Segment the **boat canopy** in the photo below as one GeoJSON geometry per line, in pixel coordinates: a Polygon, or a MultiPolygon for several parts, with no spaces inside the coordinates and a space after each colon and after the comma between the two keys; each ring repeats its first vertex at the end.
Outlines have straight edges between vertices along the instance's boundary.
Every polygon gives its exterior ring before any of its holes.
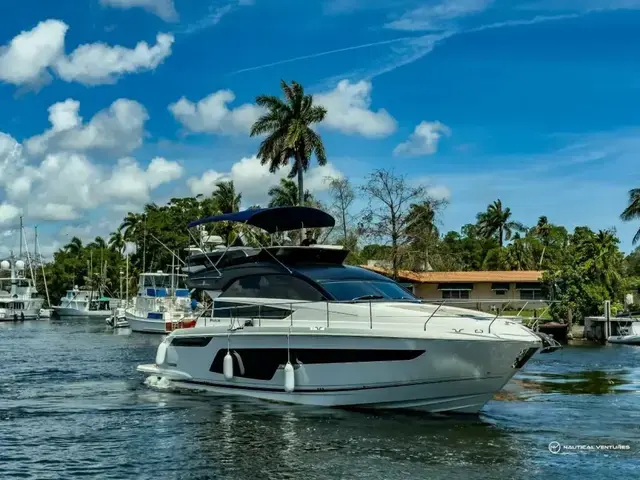
{"type": "Polygon", "coordinates": [[[288,207],[280,207],[253,209],[246,210],[238,212],[206,217],[192,222],[188,226],[189,228],[208,223],[215,223],[225,221],[243,223],[260,228],[269,233],[273,233],[300,229],[303,228],[323,228],[335,226],[335,220],[332,216],[325,212],[316,208],[301,206],[290,206],[288,207]]]}

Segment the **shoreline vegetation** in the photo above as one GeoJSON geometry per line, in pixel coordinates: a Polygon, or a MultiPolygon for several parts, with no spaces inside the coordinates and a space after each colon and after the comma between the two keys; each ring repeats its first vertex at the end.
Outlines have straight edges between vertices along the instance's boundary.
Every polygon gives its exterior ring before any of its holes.
{"type": "MultiPolygon", "coordinates": [[[[321,242],[343,245],[351,251],[346,263],[357,265],[366,264],[368,260],[388,261],[394,277],[400,269],[419,271],[427,269],[442,271],[501,270],[545,270],[543,281],[548,297],[558,301],[549,309],[550,319],[564,319],[571,310],[575,323],[586,316],[601,314],[604,300],[611,300],[613,314],[623,309],[625,294],[634,293],[633,310],[640,310],[640,247],[626,257],[620,250],[615,230],[593,231],[585,226],[576,227],[572,233],[541,215],[536,224],[528,227],[517,221],[510,209],[497,199],[476,216],[475,222],[464,225],[460,231],[441,232],[438,227],[448,201],[431,197],[427,186],[416,184],[392,169],[374,169],[358,186],[346,178],[327,178],[328,199],[322,202],[304,187],[304,174],[315,160],[319,166],[327,164],[327,156],[322,139],[313,127],[325,118],[327,110],[315,103],[299,83],[281,81],[282,98],[260,94],[255,101],[267,111],[254,125],[250,135],[262,137],[257,156],[263,165],[268,165],[272,174],[283,168],[290,169],[287,177],[268,191],[268,206],[310,205],[327,210],[336,218],[336,225],[327,239],[320,235],[321,242]],[[365,207],[356,212],[357,203],[365,207]]],[[[44,266],[53,305],[74,285],[91,287],[103,283],[113,293],[119,289],[120,277],[125,268],[125,251],[130,258],[129,291],[134,291],[138,273],[164,269],[172,263],[169,249],[184,258],[184,249],[193,243],[186,228],[189,221],[210,215],[240,211],[243,193],[237,191],[232,181],[219,181],[211,195],[171,199],[166,205],[146,204],[142,212],[129,212],[120,225],[107,239],[98,237],[85,245],[77,236],[56,252],[52,261],[44,266]],[[106,279],[95,272],[107,264],[106,279]]],[[[629,191],[629,203],[620,216],[623,221],[640,221],[640,187],[629,191]]],[[[207,227],[210,234],[220,235],[229,245],[238,233],[238,225],[222,223],[207,227]]],[[[254,230],[252,237],[264,241],[265,233],[254,230]]],[[[291,232],[290,241],[299,242],[300,232],[291,232]]],[[[640,241],[640,229],[632,243],[640,241]]],[[[44,291],[40,275],[38,291],[44,291]]]]}

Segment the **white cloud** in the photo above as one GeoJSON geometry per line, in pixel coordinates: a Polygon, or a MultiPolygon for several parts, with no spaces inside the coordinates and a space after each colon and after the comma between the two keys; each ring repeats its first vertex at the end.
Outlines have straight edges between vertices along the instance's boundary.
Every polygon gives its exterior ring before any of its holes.
{"type": "Polygon", "coordinates": [[[480,13],[486,10],[493,2],[493,0],[458,0],[454,2],[450,1],[442,0],[436,3],[422,6],[407,12],[399,18],[387,24],[386,27],[397,30],[412,31],[439,30],[443,30],[453,27],[452,22],[460,18],[480,13]]]}
{"type": "Polygon", "coordinates": [[[18,199],[25,205],[25,213],[31,218],[54,220],[70,220],[79,218],[86,212],[103,205],[114,207],[124,204],[131,208],[136,208],[150,200],[152,191],[162,185],[178,179],[183,175],[183,168],[180,164],[158,157],[153,159],[146,168],[141,167],[133,158],[120,159],[115,166],[109,167],[94,164],[84,154],[61,152],[47,155],[39,166],[27,166],[20,172],[13,175],[13,182],[22,186],[19,195],[7,188],[8,197],[18,199]]]}
{"type": "MultiPolygon", "coordinates": [[[[265,205],[268,201],[268,188],[278,185],[281,179],[287,177],[288,169],[280,169],[274,174],[270,173],[267,165],[263,166],[256,156],[242,158],[234,164],[228,172],[220,172],[213,170],[208,170],[199,177],[191,177],[186,181],[193,195],[203,194],[208,196],[214,191],[216,182],[227,180],[233,180],[237,192],[242,193],[242,201],[245,206],[257,204],[265,205]]],[[[317,166],[310,168],[305,175],[305,190],[315,193],[327,190],[328,185],[325,180],[327,176],[338,177],[343,175],[330,163],[323,167],[317,166]]]]}
{"type": "Polygon", "coordinates": [[[65,54],[65,38],[69,26],[58,20],[47,20],[39,23],[29,31],[23,31],[15,37],[4,47],[0,46],[0,80],[15,85],[37,85],[47,82],[51,77],[51,71],[55,72],[60,78],[68,82],[77,82],[89,85],[114,83],[120,76],[154,69],[170,55],[174,37],[169,34],[158,34],[155,45],[151,46],[142,40],[132,49],[121,46],[111,46],[101,43],[97,43],[81,45],[68,55],[65,54]]]}
{"type": "MultiPolygon", "coordinates": [[[[323,127],[351,135],[357,134],[367,137],[380,137],[389,135],[396,130],[397,122],[385,109],[370,110],[372,85],[366,81],[352,83],[347,80],[341,80],[334,89],[314,95],[314,102],[327,108],[327,115],[322,124],[323,127]]],[[[168,107],[175,118],[191,132],[230,135],[248,133],[256,120],[264,113],[264,109],[254,104],[246,104],[230,109],[227,105],[235,100],[235,94],[229,90],[220,90],[195,103],[190,101],[184,97],[168,107]]]]}
{"type": "Polygon", "coordinates": [[[327,114],[322,125],[327,128],[337,130],[346,134],[357,134],[367,137],[379,137],[386,136],[394,132],[397,127],[397,121],[384,109],[374,111],[370,109],[372,84],[365,80],[355,83],[351,83],[347,80],[341,80],[334,90],[314,95],[314,101],[327,109],[327,114]]]}
{"type": "Polygon", "coordinates": [[[215,133],[227,135],[232,135],[249,132],[252,125],[263,112],[262,108],[252,104],[244,104],[230,110],[227,105],[235,100],[235,94],[229,90],[220,90],[195,103],[190,101],[184,97],[168,107],[174,118],[190,131],[200,133],[215,133]]]}
{"type": "Polygon", "coordinates": [[[30,31],[24,31],[12,39],[8,45],[0,48],[0,81],[18,85],[29,83],[36,83],[46,81],[49,77],[47,70],[59,58],[64,54],[64,39],[69,26],[59,20],[47,20],[40,23],[30,31]]]}
{"type": "Polygon", "coordinates": [[[159,157],[153,158],[147,169],[143,170],[133,158],[124,158],[119,160],[110,177],[101,186],[103,195],[111,199],[142,204],[150,200],[150,192],[161,185],[176,180],[182,176],[184,169],[180,164],[159,157]]]}
{"type": "Polygon", "coordinates": [[[175,38],[169,34],[158,34],[156,38],[156,45],[150,46],[147,42],[141,41],[132,49],[120,46],[110,46],[102,43],[98,43],[81,45],[68,56],[59,58],[55,65],[55,69],[60,78],[68,82],[74,81],[88,85],[99,84],[111,84],[124,74],[136,73],[156,69],[171,53],[171,48],[175,38]]]}
{"type": "Polygon", "coordinates": [[[115,8],[126,9],[140,7],[156,15],[166,21],[177,21],[178,15],[173,0],[100,0],[101,4],[106,6],[110,6],[115,8]]]}
{"type": "Polygon", "coordinates": [[[439,141],[442,137],[451,135],[451,130],[445,125],[437,121],[433,122],[422,121],[410,136],[408,140],[396,146],[392,154],[398,156],[402,155],[411,156],[420,156],[434,154],[437,150],[439,141]]]}
{"type": "Polygon", "coordinates": [[[445,185],[433,185],[426,188],[428,195],[435,200],[449,200],[451,196],[451,190],[445,185]]]}
{"type": "Polygon", "coordinates": [[[20,213],[20,209],[13,205],[3,201],[0,205],[0,225],[4,225],[13,221],[19,217],[20,213]]]}
{"type": "Polygon", "coordinates": [[[145,108],[140,104],[132,100],[124,99],[119,99],[112,103],[110,107],[97,113],[87,124],[83,124],[83,119],[79,115],[80,104],[71,98],[53,105],[49,109],[49,120],[51,124],[51,128],[42,134],[29,138],[25,143],[28,153],[32,155],[40,155],[54,151],[73,151],[82,152],[99,150],[113,154],[127,154],[141,145],[144,133],[144,124],[149,117],[145,108]]]}

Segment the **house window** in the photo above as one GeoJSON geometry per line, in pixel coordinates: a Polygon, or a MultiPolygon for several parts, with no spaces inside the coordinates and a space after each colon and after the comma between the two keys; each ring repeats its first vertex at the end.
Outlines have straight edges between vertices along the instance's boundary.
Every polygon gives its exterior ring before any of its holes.
{"type": "Polygon", "coordinates": [[[470,297],[470,291],[468,290],[441,290],[442,294],[442,299],[469,299],[470,297]]]}
{"type": "Polygon", "coordinates": [[[525,289],[521,290],[520,291],[520,299],[523,300],[545,300],[541,290],[537,289],[523,290],[525,289]]]}
{"type": "Polygon", "coordinates": [[[498,296],[505,296],[507,294],[507,290],[494,290],[495,295],[498,296]]]}

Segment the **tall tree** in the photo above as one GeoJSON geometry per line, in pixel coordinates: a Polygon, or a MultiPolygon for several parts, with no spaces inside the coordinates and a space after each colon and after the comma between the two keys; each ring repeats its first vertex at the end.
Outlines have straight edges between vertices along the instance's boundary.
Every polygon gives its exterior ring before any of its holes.
{"type": "Polygon", "coordinates": [[[300,199],[298,187],[292,180],[286,179],[281,179],[279,185],[272,187],[267,191],[270,198],[268,205],[270,207],[297,206],[298,205],[308,205],[315,202],[311,193],[307,190],[304,195],[303,200],[300,204],[300,199]]]}
{"type": "Polygon", "coordinates": [[[281,87],[285,97],[284,101],[275,96],[261,95],[256,98],[256,103],[268,111],[253,124],[251,131],[251,136],[267,134],[266,138],[261,142],[258,153],[258,157],[263,165],[269,164],[270,172],[274,173],[280,168],[287,165],[292,158],[294,162],[288,178],[297,178],[298,188],[298,204],[303,206],[305,193],[303,175],[310,165],[311,155],[315,154],[318,164],[322,166],[327,163],[324,145],[320,136],[312,129],[312,125],[323,121],[327,112],[324,107],[313,104],[313,97],[304,93],[304,87],[293,80],[290,85],[281,79],[281,87]]]}
{"type": "Polygon", "coordinates": [[[64,251],[71,254],[77,254],[81,252],[84,247],[83,246],[82,242],[79,238],[74,236],[70,241],[68,244],[63,247],[64,251]]]}
{"type": "MultiPolygon", "coordinates": [[[[216,188],[212,194],[212,198],[216,209],[223,214],[231,213],[239,211],[240,207],[242,194],[236,192],[234,183],[231,181],[222,181],[216,183],[216,188]]],[[[225,239],[226,244],[230,245],[233,232],[235,227],[233,223],[229,222],[223,222],[221,229],[225,239]]]]}
{"type": "Polygon", "coordinates": [[[397,279],[400,261],[405,249],[411,238],[407,229],[410,224],[410,206],[428,200],[425,187],[419,186],[412,186],[404,175],[396,175],[393,170],[378,169],[369,175],[365,184],[360,187],[362,192],[368,198],[368,205],[364,211],[361,226],[364,231],[374,238],[389,242],[391,247],[391,260],[393,276],[397,279]]]}
{"type": "Polygon", "coordinates": [[[510,220],[512,213],[510,208],[503,208],[500,198],[488,206],[486,211],[482,212],[477,215],[477,222],[480,232],[485,238],[496,237],[500,247],[504,247],[504,241],[512,238],[513,233],[526,230],[521,223],[510,220]]]}
{"type": "Polygon", "coordinates": [[[239,211],[241,202],[242,194],[240,193],[236,193],[234,182],[231,180],[227,181],[221,181],[216,183],[216,188],[212,194],[212,198],[215,203],[216,208],[223,214],[236,212],[239,211]]]}
{"type": "MultiPolygon", "coordinates": [[[[421,201],[423,202],[411,204],[408,215],[406,230],[411,242],[413,248],[417,250],[418,256],[421,260],[416,266],[422,269],[430,269],[431,265],[429,257],[429,253],[436,244],[439,239],[439,233],[436,224],[436,210],[438,206],[436,202],[428,201],[421,201]]],[[[442,202],[437,203],[442,205],[442,202]]]]}
{"type": "MultiPolygon", "coordinates": [[[[624,221],[640,220],[640,188],[634,188],[629,191],[629,196],[628,205],[622,213],[620,218],[624,221]]],[[[634,245],[640,240],[640,227],[634,236],[632,241],[634,245]]]]}
{"type": "Polygon", "coordinates": [[[349,180],[345,177],[328,177],[329,191],[331,199],[330,210],[334,216],[338,218],[338,225],[342,232],[342,242],[346,248],[350,242],[349,227],[352,223],[351,207],[355,199],[355,192],[349,180]]]}

